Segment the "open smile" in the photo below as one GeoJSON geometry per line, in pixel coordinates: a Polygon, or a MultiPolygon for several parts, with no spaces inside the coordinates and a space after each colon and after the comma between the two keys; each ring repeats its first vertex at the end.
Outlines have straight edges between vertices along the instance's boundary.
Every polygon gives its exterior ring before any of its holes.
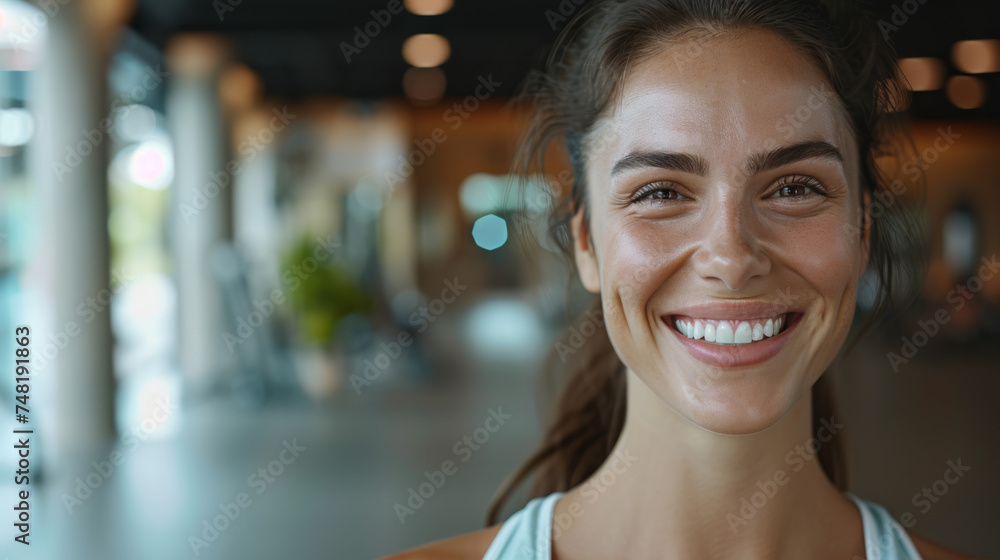
{"type": "Polygon", "coordinates": [[[694,309],[680,313],[661,316],[663,325],[669,329],[692,356],[706,364],[721,367],[736,367],[753,365],[770,359],[780,351],[790,338],[804,314],[799,311],[776,312],[758,307],[744,309],[734,308],[728,311],[721,307],[712,307],[707,312],[694,309]]]}

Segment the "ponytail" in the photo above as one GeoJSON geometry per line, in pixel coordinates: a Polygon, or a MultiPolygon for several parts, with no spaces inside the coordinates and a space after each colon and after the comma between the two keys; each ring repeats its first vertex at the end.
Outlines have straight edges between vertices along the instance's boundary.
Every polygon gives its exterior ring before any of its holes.
{"type": "MultiPolygon", "coordinates": [[[[531,474],[535,475],[531,496],[542,496],[557,491],[565,491],[581,483],[594,473],[609,455],[621,432],[625,418],[626,395],[625,368],[615,352],[605,329],[600,326],[580,349],[571,355],[564,368],[556,368],[556,353],[551,351],[545,365],[547,372],[558,372],[562,369],[562,385],[551,422],[537,451],[505,481],[492,500],[487,513],[487,526],[496,523],[501,509],[510,496],[531,474]]],[[[599,301],[589,311],[601,313],[599,301]]],[[[570,335],[568,330],[560,341],[566,344],[570,335]]]]}

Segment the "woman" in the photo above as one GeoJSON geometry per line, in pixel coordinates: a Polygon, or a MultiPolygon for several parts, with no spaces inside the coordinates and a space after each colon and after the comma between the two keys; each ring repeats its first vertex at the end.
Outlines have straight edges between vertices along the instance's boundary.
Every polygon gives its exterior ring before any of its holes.
{"type": "MultiPolygon", "coordinates": [[[[849,2],[787,0],[622,0],[592,3],[564,34],[547,75],[532,86],[537,117],[525,143],[522,171],[542,161],[552,138],[564,138],[575,176],[565,213],[555,217],[554,228],[575,260],[582,285],[599,296],[606,333],[586,341],[592,353],[568,382],[541,449],[517,472],[491,509],[491,521],[514,486],[533,473],[537,498],[502,524],[401,554],[397,558],[571,559],[646,558],[963,558],[904,530],[882,507],[847,493],[837,450],[839,429],[819,379],[843,347],[853,321],[858,281],[870,265],[888,291],[907,230],[890,207],[871,212],[874,195],[886,187],[874,164],[888,141],[886,108],[899,93],[894,55],[873,21],[849,2]]],[[[880,310],[892,294],[881,293],[880,310]]]]}

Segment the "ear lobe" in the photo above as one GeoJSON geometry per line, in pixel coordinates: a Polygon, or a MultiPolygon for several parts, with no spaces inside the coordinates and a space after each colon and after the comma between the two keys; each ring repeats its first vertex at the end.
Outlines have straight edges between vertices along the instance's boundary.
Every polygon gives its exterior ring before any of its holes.
{"type": "Polygon", "coordinates": [[[859,278],[866,272],[869,263],[871,243],[871,234],[872,218],[870,210],[871,196],[866,189],[863,193],[862,223],[861,240],[861,252],[859,264],[859,278]]]}
{"type": "Polygon", "coordinates": [[[596,294],[600,293],[600,275],[596,255],[590,242],[589,225],[583,209],[578,209],[571,221],[571,226],[574,242],[574,256],[581,282],[588,291],[596,294]]]}

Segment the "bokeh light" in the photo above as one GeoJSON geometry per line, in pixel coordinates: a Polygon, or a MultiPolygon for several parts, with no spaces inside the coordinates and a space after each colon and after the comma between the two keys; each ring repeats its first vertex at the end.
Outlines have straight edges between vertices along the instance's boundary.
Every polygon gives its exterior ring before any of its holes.
{"type": "Polygon", "coordinates": [[[948,81],[946,90],[948,98],[955,106],[964,109],[973,109],[982,106],[986,99],[987,93],[985,84],[981,79],[970,76],[953,76],[948,81]]]}
{"type": "Polygon", "coordinates": [[[501,218],[493,214],[489,214],[478,219],[473,226],[472,234],[475,242],[479,247],[492,251],[504,245],[507,240],[508,235],[506,222],[501,218]]]}
{"type": "Polygon", "coordinates": [[[439,99],[444,95],[446,87],[446,79],[443,71],[437,68],[410,68],[403,77],[403,88],[406,95],[410,98],[417,101],[433,101],[439,99]]]}
{"type": "Polygon", "coordinates": [[[430,68],[439,66],[449,59],[451,51],[449,42],[445,37],[435,34],[419,34],[410,37],[403,43],[402,53],[405,60],[414,67],[423,68],[430,68]]]}
{"type": "Polygon", "coordinates": [[[405,8],[412,13],[416,15],[427,16],[431,16],[440,15],[450,10],[453,5],[453,0],[405,0],[405,8]]]}
{"type": "Polygon", "coordinates": [[[939,59],[927,57],[919,58],[903,58],[898,61],[900,70],[908,83],[909,87],[912,91],[929,91],[941,88],[945,74],[944,65],[939,59]]]}
{"type": "Polygon", "coordinates": [[[1000,40],[994,39],[987,40],[969,40],[956,42],[952,49],[952,60],[959,69],[967,73],[987,73],[1000,71],[1000,40]]]}

